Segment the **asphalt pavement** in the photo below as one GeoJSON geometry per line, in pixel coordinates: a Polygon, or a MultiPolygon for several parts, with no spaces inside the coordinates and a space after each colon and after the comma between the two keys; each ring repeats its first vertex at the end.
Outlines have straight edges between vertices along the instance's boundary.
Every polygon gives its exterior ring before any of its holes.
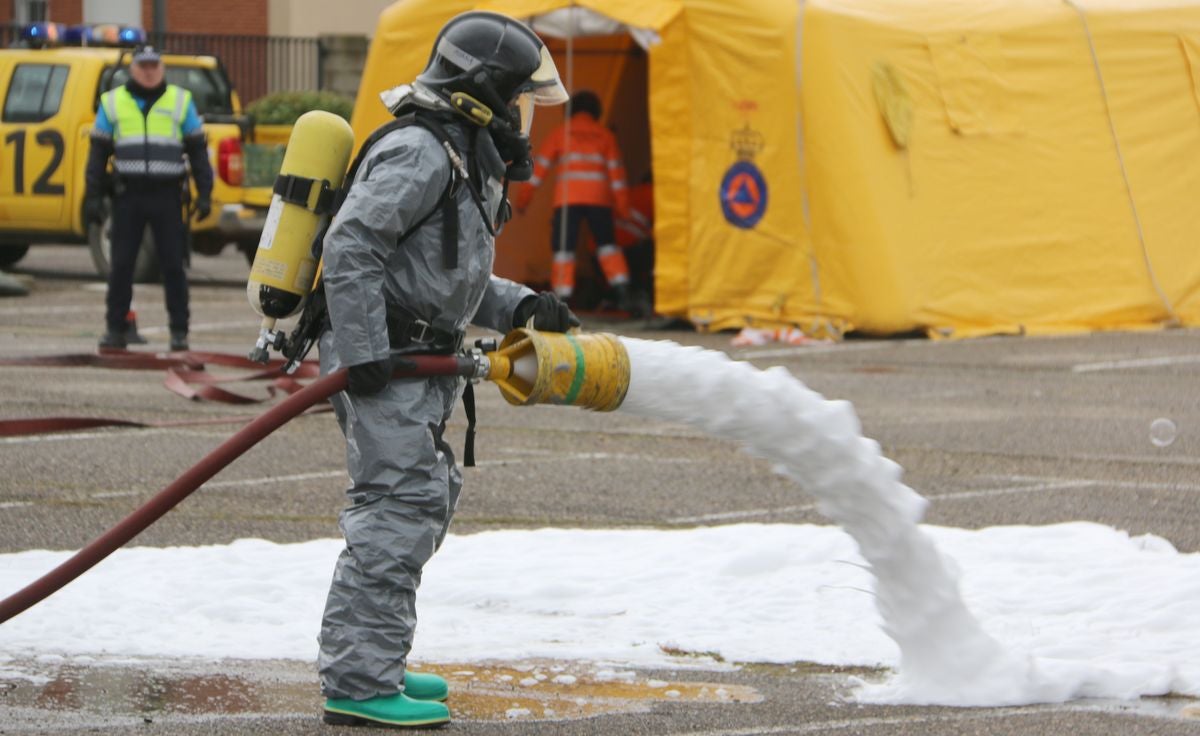
{"type": "MultiPolygon", "coordinates": [[[[1194,501],[1200,488],[1200,332],[1183,330],[944,341],[858,338],[834,344],[732,348],[729,334],[647,330],[641,322],[592,319],[587,328],[722,350],[761,367],[784,366],[825,397],[852,401],[868,435],[905,469],[905,482],[931,500],[926,523],[965,528],[1087,520],[1164,537],[1182,552],[1200,551],[1200,518],[1194,501]],[[1178,432],[1166,447],[1153,442],[1151,424],[1169,418],[1178,432]]],[[[879,678],[886,672],[840,669],[803,662],[769,666],[734,662],[707,669],[683,652],[676,669],[638,670],[617,684],[600,676],[595,662],[422,662],[452,679],[454,721],[445,734],[654,734],[710,736],[753,734],[1200,734],[1200,704],[1182,696],[1005,708],[892,707],[859,705],[845,700],[854,677],[879,678]],[[573,683],[515,690],[507,673],[571,672],[573,683]],[[545,717],[511,720],[514,703],[545,717]]],[[[678,528],[749,521],[826,524],[809,497],[742,450],[683,427],[625,416],[551,407],[512,408],[486,384],[479,388],[479,467],[469,470],[454,533],[549,526],[678,528]]],[[[0,373],[0,419],[79,416],[139,421],[144,427],[104,427],[0,440],[0,554],[30,549],[75,549],[94,539],[274,401],[261,381],[228,386],[263,403],[240,405],[187,401],[163,388],[163,372],[81,367],[2,367],[0,373]]],[[[18,659],[0,651],[0,733],[269,734],[341,733],[321,724],[314,666],[303,662],[18,659]]],[[[222,544],[247,536],[291,543],[336,536],[345,479],[342,438],[328,413],[298,418],[254,448],[136,539],[143,546],[222,544]]],[[[39,245],[12,272],[30,294],[0,299],[0,357],[92,353],[103,328],[103,288],[85,248],[39,245]]],[[[230,248],[221,257],[197,257],[192,265],[192,350],[245,355],[257,333],[258,320],[245,299],[243,258],[230,248]]],[[[160,287],[139,284],[134,300],[148,352],[165,350],[168,337],[160,287]]],[[[466,423],[459,412],[451,422],[451,443],[460,447],[466,423]]]]}

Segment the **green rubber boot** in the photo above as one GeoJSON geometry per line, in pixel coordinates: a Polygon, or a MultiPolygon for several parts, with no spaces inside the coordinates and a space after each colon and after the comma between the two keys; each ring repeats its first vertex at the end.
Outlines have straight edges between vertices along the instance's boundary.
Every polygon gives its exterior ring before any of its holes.
{"type": "Polygon", "coordinates": [[[417,700],[400,693],[357,701],[350,699],[327,699],[324,708],[323,722],[332,725],[347,726],[422,727],[439,726],[450,722],[449,709],[440,702],[417,700]]]}
{"type": "Polygon", "coordinates": [[[428,701],[444,701],[448,698],[449,692],[448,682],[437,674],[406,671],[403,687],[403,694],[413,699],[428,701]]]}

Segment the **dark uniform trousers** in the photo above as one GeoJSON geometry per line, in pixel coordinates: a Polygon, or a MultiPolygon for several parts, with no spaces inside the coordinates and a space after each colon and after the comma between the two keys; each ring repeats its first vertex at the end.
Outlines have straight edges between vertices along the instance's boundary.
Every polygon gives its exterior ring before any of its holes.
{"type": "Polygon", "coordinates": [[[140,181],[127,179],[122,192],[113,201],[110,272],[106,304],[106,322],[109,330],[116,333],[124,333],[126,316],[131,304],[134,267],[145,228],[149,226],[152,233],[162,277],[170,331],[187,332],[189,319],[188,288],[185,270],[185,239],[180,184],[170,181],[140,181]]]}

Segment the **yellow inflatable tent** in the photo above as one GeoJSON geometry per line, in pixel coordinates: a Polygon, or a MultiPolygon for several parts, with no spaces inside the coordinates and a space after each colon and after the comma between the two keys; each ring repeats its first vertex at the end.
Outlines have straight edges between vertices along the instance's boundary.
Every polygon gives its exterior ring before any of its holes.
{"type": "MultiPolygon", "coordinates": [[[[1200,209],[1191,198],[1200,188],[1200,3],[1161,0],[814,0],[637,0],[401,0],[384,12],[371,47],[353,122],[359,141],[387,117],[377,93],[420,73],[437,30],[449,17],[469,9],[495,10],[528,20],[549,40],[568,88],[599,90],[626,155],[631,181],[652,167],[655,181],[656,309],[709,329],[778,324],[799,325],[813,334],[927,332],[934,336],[1056,332],[1200,323],[1200,209]],[[568,8],[614,22],[564,41],[553,21],[568,8]]],[[[532,208],[508,226],[498,243],[497,272],[525,282],[545,282],[549,264],[549,192],[540,192],[532,208]]],[[[562,119],[558,110],[539,110],[533,142],[562,119]]]]}

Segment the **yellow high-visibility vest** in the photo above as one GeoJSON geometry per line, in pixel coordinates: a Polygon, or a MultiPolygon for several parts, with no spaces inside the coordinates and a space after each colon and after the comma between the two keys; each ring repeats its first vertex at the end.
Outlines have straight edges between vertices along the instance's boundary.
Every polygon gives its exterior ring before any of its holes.
{"type": "Polygon", "coordinates": [[[190,91],[175,85],[168,85],[162,95],[144,113],[133,94],[123,85],[101,95],[101,104],[113,126],[114,156],[114,168],[119,175],[125,177],[142,177],[167,180],[182,178],[186,172],[183,156],[184,151],[182,125],[192,100],[190,91]]]}

